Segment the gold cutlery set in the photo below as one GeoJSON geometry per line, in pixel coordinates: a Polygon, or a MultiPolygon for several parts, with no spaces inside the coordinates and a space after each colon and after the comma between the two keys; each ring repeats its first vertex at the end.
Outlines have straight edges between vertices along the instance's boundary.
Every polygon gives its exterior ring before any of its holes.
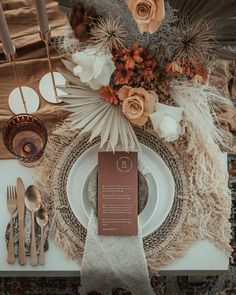
{"type": "Polygon", "coordinates": [[[48,215],[45,209],[41,208],[41,197],[40,193],[34,185],[29,186],[25,191],[25,187],[21,178],[17,178],[16,186],[7,186],[7,204],[8,210],[11,216],[10,219],[10,229],[8,245],[8,251],[7,262],[12,265],[15,261],[14,239],[13,228],[13,215],[18,209],[18,221],[19,225],[18,230],[18,240],[19,244],[18,249],[18,260],[20,265],[26,265],[25,248],[25,206],[31,213],[31,232],[30,255],[30,261],[31,265],[38,265],[36,264],[45,265],[44,248],[44,229],[48,222],[48,215]],[[37,224],[41,227],[41,234],[39,250],[39,258],[37,252],[35,236],[35,216],[37,224]]]}

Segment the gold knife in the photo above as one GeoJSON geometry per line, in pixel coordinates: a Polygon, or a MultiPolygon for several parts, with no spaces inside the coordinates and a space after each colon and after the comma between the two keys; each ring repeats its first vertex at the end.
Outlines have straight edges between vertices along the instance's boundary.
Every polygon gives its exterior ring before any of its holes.
{"type": "Polygon", "coordinates": [[[25,194],[25,188],[23,182],[21,178],[17,178],[17,183],[16,187],[17,191],[17,202],[18,208],[19,228],[19,241],[18,256],[19,264],[21,265],[25,265],[26,261],[25,260],[25,252],[24,233],[24,220],[25,206],[25,202],[24,198],[25,194]]]}

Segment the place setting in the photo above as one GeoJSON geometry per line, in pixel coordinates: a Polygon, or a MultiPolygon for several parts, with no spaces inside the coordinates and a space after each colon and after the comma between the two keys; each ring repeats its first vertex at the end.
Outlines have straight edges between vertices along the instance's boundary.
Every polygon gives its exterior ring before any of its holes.
{"type": "Polygon", "coordinates": [[[10,216],[10,221],[6,230],[6,241],[8,253],[7,258],[7,264],[14,264],[18,259],[18,264],[22,266],[28,263],[27,258],[29,255],[29,263],[33,266],[45,264],[45,251],[48,251],[49,217],[47,210],[42,207],[40,191],[33,185],[30,186],[25,189],[24,184],[21,178],[17,178],[16,185],[11,185],[7,187],[7,198],[6,202],[8,211],[10,216]]]}
{"type": "MultiPolygon", "coordinates": [[[[229,258],[232,251],[229,241],[231,235],[230,218],[231,198],[228,187],[228,176],[223,152],[232,151],[234,143],[231,133],[222,124],[219,117],[230,108],[234,109],[233,102],[209,82],[215,78],[210,55],[213,50],[216,57],[228,52],[219,53],[221,36],[212,46],[214,31],[209,30],[202,45],[188,40],[188,46],[184,48],[187,32],[192,33],[189,22],[183,22],[181,13],[172,2],[156,1],[78,1],[72,9],[67,29],[55,48],[58,54],[63,53],[60,66],[55,71],[51,54],[51,31],[45,1],[41,0],[33,3],[38,20],[40,40],[44,43],[49,71],[40,80],[37,90],[25,87],[19,76],[16,50],[11,39],[4,13],[0,4],[0,36],[5,54],[11,64],[17,88],[9,94],[9,108],[14,115],[3,125],[2,137],[5,148],[23,168],[32,171],[31,185],[25,186],[20,176],[6,188],[6,208],[10,215],[5,234],[8,264],[43,266],[48,263],[44,253],[50,251],[53,244],[61,249],[66,257],[76,262],[80,271],[81,282],[80,295],[95,291],[108,294],[114,288],[123,288],[135,294],[154,294],[150,281],[162,269],[183,258],[194,243],[203,240],[209,240],[229,258]],[[66,119],[58,121],[55,128],[49,130],[40,111],[41,97],[50,104],[60,105],[61,116],[66,119]],[[173,41],[174,31],[179,36],[173,41]]],[[[221,19],[231,21],[227,13],[221,19]]],[[[211,11],[215,7],[205,7],[211,11]]]]}

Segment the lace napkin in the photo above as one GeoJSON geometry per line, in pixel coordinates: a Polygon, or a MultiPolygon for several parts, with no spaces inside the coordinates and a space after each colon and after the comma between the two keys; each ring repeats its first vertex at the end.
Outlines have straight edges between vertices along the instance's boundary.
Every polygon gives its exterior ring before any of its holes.
{"type": "Polygon", "coordinates": [[[112,289],[118,288],[122,288],[130,291],[132,294],[143,295],[155,294],[151,286],[145,255],[142,242],[142,234],[140,225],[137,236],[98,236],[98,221],[94,210],[92,210],[89,220],[88,229],[82,264],[81,277],[81,283],[80,294],[86,294],[90,292],[95,291],[105,294],[112,294],[112,289]]]}

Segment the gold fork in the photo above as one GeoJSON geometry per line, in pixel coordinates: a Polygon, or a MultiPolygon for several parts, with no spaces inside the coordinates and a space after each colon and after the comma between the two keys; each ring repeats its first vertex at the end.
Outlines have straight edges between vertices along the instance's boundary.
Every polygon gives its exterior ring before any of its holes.
{"type": "Polygon", "coordinates": [[[17,209],[16,190],[15,186],[8,186],[7,189],[7,207],[10,214],[10,233],[8,247],[8,255],[7,260],[8,264],[13,264],[15,260],[14,247],[13,228],[13,214],[16,210],[17,209]]]}

